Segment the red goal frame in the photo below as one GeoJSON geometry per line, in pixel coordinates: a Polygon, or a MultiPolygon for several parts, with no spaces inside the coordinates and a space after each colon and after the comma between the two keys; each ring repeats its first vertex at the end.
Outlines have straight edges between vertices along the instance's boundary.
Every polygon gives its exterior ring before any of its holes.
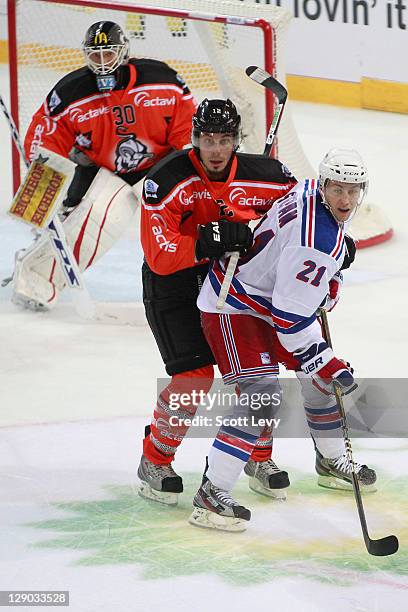
{"type": "MultiPolygon", "coordinates": [[[[269,22],[263,19],[250,18],[238,16],[211,14],[183,10],[136,5],[132,3],[119,0],[37,0],[54,4],[62,4],[86,7],[112,9],[120,11],[175,17],[193,20],[260,28],[263,35],[263,43],[264,69],[271,74],[275,74],[275,62],[274,58],[275,40],[273,28],[269,22]]],[[[17,29],[16,0],[7,0],[8,14],[8,36],[11,114],[16,125],[19,130],[19,105],[17,51],[17,29]]],[[[13,141],[12,144],[13,194],[17,191],[20,184],[20,158],[18,150],[13,141]]],[[[265,90],[265,116],[266,120],[265,135],[272,121],[274,110],[274,101],[272,92],[265,90]]],[[[44,91],[44,97],[48,93],[44,91]]]]}

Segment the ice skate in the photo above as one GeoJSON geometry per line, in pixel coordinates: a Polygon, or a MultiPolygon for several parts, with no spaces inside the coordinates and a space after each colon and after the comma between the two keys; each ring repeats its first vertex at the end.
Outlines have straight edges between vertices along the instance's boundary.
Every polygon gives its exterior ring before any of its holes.
{"type": "Polygon", "coordinates": [[[30,298],[22,294],[18,293],[13,293],[12,297],[11,299],[12,303],[25,309],[30,310],[36,312],[44,312],[50,309],[44,304],[32,298],[30,298]]]}
{"type": "MultiPolygon", "coordinates": [[[[348,460],[346,453],[334,459],[324,458],[320,452],[316,449],[316,471],[318,474],[318,484],[323,487],[351,491],[353,490],[351,475],[351,466],[348,460]]],[[[374,470],[369,468],[365,465],[354,462],[355,466],[355,471],[357,475],[362,492],[376,492],[374,484],[376,481],[376,474],[374,470]]]]}
{"type": "Polygon", "coordinates": [[[282,501],[286,500],[286,490],[290,485],[289,477],[287,472],[280,469],[272,459],[260,462],[256,462],[250,459],[247,463],[244,469],[245,473],[250,477],[249,484],[250,489],[255,492],[282,501]]]}
{"type": "Polygon", "coordinates": [[[204,475],[202,484],[195,496],[193,502],[194,509],[189,519],[190,524],[200,527],[232,532],[240,532],[245,531],[247,522],[251,519],[251,514],[250,510],[238,504],[231,496],[228,492],[213,485],[208,478],[204,475]]]}
{"type": "Polygon", "coordinates": [[[138,471],[138,476],[141,482],[139,490],[139,495],[145,498],[167,505],[176,505],[178,501],[178,494],[183,491],[183,487],[182,478],[176,474],[171,465],[156,465],[151,462],[143,455],[142,455],[138,471]]]}

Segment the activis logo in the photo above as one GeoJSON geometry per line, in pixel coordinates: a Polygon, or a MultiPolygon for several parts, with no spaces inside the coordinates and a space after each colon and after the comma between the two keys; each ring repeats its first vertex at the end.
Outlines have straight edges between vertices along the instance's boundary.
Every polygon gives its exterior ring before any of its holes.
{"type": "Polygon", "coordinates": [[[104,106],[96,109],[91,109],[87,112],[83,113],[82,109],[76,108],[71,109],[69,112],[70,121],[72,122],[76,121],[79,123],[81,123],[88,120],[97,118],[109,112],[109,107],[104,106]]]}
{"type": "Polygon", "coordinates": [[[177,248],[176,244],[169,241],[164,234],[162,230],[167,231],[167,225],[163,217],[159,213],[154,213],[151,217],[153,222],[157,223],[157,225],[152,225],[152,232],[155,239],[160,248],[161,249],[167,252],[172,253],[176,252],[177,248]]]}
{"type": "Polygon", "coordinates": [[[166,231],[168,228],[167,223],[162,215],[158,213],[155,213],[151,215],[151,219],[157,224],[160,226],[162,226],[166,231]]]}
{"type": "Polygon", "coordinates": [[[242,188],[236,188],[232,190],[229,197],[230,201],[230,202],[234,203],[237,199],[245,198],[246,194],[246,191],[242,188]]]}
{"type": "Polygon", "coordinates": [[[179,192],[179,199],[180,203],[186,206],[191,205],[196,200],[200,200],[207,199],[211,200],[212,198],[210,194],[207,190],[201,191],[194,191],[189,197],[187,193],[184,189],[179,192]]]}
{"type": "Polygon", "coordinates": [[[174,95],[170,98],[161,98],[157,96],[151,99],[149,95],[146,91],[141,91],[135,95],[134,102],[136,106],[151,107],[166,106],[170,106],[174,105],[176,100],[174,95]]]}
{"type": "Polygon", "coordinates": [[[230,202],[242,206],[246,206],[257,207],[264,206],[269,204],[269,200],[255,196],[246,197],[247,195],[246,191],[243,188],[239,187],[232,190],[229,196],[230,202]]]}

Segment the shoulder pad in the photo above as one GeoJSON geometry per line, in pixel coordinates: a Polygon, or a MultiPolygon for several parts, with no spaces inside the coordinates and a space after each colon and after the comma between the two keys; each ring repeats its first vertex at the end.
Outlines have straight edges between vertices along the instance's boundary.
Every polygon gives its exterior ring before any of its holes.
{"type": "Polygon", "coordinates": [[[176,85],[183,89],[188,90],[184,81],[173,68],[164,62],[158,60],[148,59],[136,59],[132,58],[130,61],[136,68],[138,73],[137,80],[137,85],[150,84],[155,82],[158,83],[164,83],[176,85]]]}
{"type": "Polygon", "coordinates": [[[237,153],[238,160],[237,178],[248,178],[264,180],[277,181],[284,183],[296,181],[296,179],[288,168],[277,159],[269,158],[259,154],[237,153]],[[241,172],[244,176],[238,176],[241,172]]]}
{"type": "Polygon", "coordinates": [[[85,66],[68,74],[61,79],[50,92],[46,98],[51,117],[56,115],[64,110],[67,106],[95,93],[99,93],[97,88],[96,79],[90,70],[85,66]]]}
{"type": "Polygon", "coordinates": [[[180,183],[182,183],[190,177],[197,174],[188,156],[189,150],[183,150],[174,152],[167,156],[155,165],[147,174],[144,185],[144,195],[150,202],[153,198],[155,204],[159,202],[180,183]]]}

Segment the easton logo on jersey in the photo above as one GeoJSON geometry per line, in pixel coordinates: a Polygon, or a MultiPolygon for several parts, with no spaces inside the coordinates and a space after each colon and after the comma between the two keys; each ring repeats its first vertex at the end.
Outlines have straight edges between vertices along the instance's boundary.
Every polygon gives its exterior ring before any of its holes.
{"type": "Polygon", "coordinates": [[[116,171],[120,173],[126,173],[135,170],[144,159],[153,157],[153,154],[148,152],[146,145],[136,138],[136,136],[132,134],[127,139],[121,140],[116,149],[116,157],[115,161],[116,171]]]}

